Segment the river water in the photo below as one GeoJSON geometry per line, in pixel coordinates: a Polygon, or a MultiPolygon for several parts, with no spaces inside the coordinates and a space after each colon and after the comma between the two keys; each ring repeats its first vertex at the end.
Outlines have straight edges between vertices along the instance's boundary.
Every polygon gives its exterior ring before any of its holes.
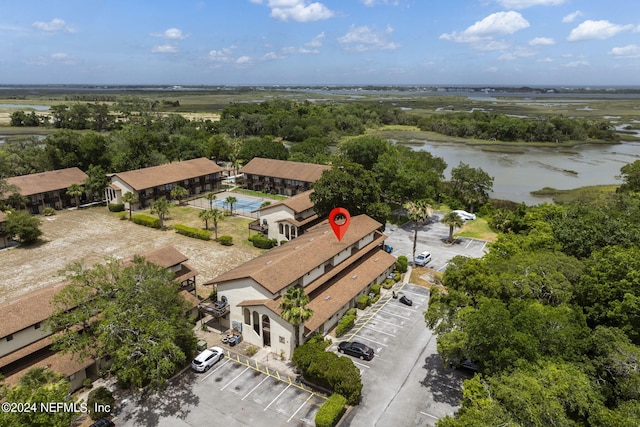
{"type": "Polygon", "coordinates": [[[462,144],[447,144],[426,141],[422,144],[411,145],[414,150],[423,150],[444,159],[448,166],[445,175],[449,179],[451,169],[458,166],[461,161],[475,168],[481,168],[494,178],[493,192],[490,197],[526,203],[531,206],[552,200],[532,196],[529,192],[546,187],[561,189],[571,189],[584,186],[622,183],[617,177],[622,166],[640,159],[640,142],[629,142],[612,145],[586,145],[570,148],[579,154],[558,153],[558,149],[548,148],[527,148],[524,154],[499,153],[483,151],[479,148],[462,144]]]}

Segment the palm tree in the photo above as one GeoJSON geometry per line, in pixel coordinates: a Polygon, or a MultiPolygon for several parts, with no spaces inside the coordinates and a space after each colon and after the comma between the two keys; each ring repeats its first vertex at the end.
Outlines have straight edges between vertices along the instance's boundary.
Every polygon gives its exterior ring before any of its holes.
{"type": "Polygon", "coordinates": [[[459,228],[464,225],[464,221],[457,213],[452,211],[444,215],[441,222],[449,226],[449,234],[448,241],[449,243],[453,242],[453,234],[454,228],[459,228]]]}
{"type": "Polygon", "coordinates": [[[213,204],[217,197],[214,193],[210,192],[205,195],[205,199],[209,201],[210,210],[213,210],[213,204]]]}
{"type": "Polygon", "coordinates": [[[123,203],[127,203],[128,205],[129,216],[129,220],[131,220],[132,214],[132,210],[133,204],[138,202],[138,200],[134,192],[127,192],[123,194],[121,199],[123,203]]]}
{"type": "Polygon", "coordinates": [[[413,256],[413,260],[415,264],[415,256],[417,244],[417,239],[418,229],[420,225],[427,221],[432,213],[432,209],[427,200],[417,200],[416,202],[412,201],[405,203],[404,207],[407,211],[408,217],[414,224],[413,256]]]}
{"type": "Polygon", "coordinates": [[[205,229],[208,230],[208,221],[212,219],[213,214],[213,210],[202,210],[198,213],[198,217],[205,222],[205,229]]]}
{"type": "Polygon", "coordinates": [[[294,326],[294,349],[298,347],[300,343],[300,325],[311,318],[313,314],[313,311],[305,306],[309,303],[309,298],[302,287],[289,287],[279,307],[281,311],[281,317],[287,322],[294,326]]]}
{"type": "Polygon", "coordinates": [[[226,203],[229,204],[230,208],[230,214],[233,215],[233,208],[234,204],[238,201],[236,197],[232,196],[228,196],[225,200],[226,203]]]}
{"type": "Polygon", "coordinates": [[[165,197],[161,197],[152,204],[151,209],[151,214],[157,214],[159,218],[160,222],[160,228],[164,228],[164,221],[169,212],[170,205],[168,201],[165,197]]]}
{"type": "Polygon", "coordinates": [[[16,209],[20,211],[24,205],[25,209],[28,202],[28,198],[17,192],[12,192],[7,199],[7,202],[16,209]]]}
{"type": "Polygon", "coordinates": [[[66,194],[75,198],[76,206],[77,209],[79,206],[79,198],[84,192],[85,191],[83,186],[79,184],[75,183],[70,185],[67,189],[66,194]]]}
{"type": "Polygon", "coordinates": [[[176,185],[171,191],[170,193],[172,198],[174,198],[178,200],[178,204],[181,205],[181,199],[189,194],[188,190],[180,185],[176,185]]]}
{"type": "Polygon", "coordinates": [[[213,221],[215,237],[216,242],[218,239],[218,222],[224,220],[225,216],[223,212],[218,209],[214,209],[209,212],[212,212],[212,215],[210,219],[213,221]]]}

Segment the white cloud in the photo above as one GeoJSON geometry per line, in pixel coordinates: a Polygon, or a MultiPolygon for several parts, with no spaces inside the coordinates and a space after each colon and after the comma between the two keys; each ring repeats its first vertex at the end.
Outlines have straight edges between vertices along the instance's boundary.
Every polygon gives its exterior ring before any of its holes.
{"type": "Polygon", "coordinates": [[[242,65],[246,65],[251,63],[251,57],[247,56],[241,56],[234,60],[234,62],[237,64],[242,65]]]}
{"type": "Polygon", "coordinates": [[[168,44],[163,44],[165,45],[158,45],[153,47],[152,49],[152,53],[174,53],[178,52],[178,50],[177,46],[168,44]]]}
{"type": "Polygon", "coordinates": [[[234,46],[229,47],[225,47],[220,50],[212,50],[208,53],[208,57],[211,61],[224,63],[233,62],[234,58],[233,57],[233,52],[234,46]]]}
{"type": "MultiPolygon", "coordinates": [[[[317,2],[310,3],[306,0],[268,0],[267,5],[271,10],[270,16],[278,20],[286,22],[290,20],[300,22],[309,22],[327,19],[334,16],[334,12],[321,3],[317,2]]],[[[258,1],[252,0],[252,3],[262,4],[262,1],[258,1]]]]}
{"type": "Polygon", "coordinates": [[[323,32],[314,37],[310,42],[305,43],[305,46],[314,47],[321,47],[323,42],[323,40],[326,36],[327,35],[323,32]]]}
{"type": "Polygon", "coordinates": [[[275,52],[269,52],[264,55],[263,54],[262,60],[271,60],[282,59],[286,57],[286,56],[279,54],[275,52]]]}
{"type": "Polygon", "coordinates": [[[621,47],[615,47],[611,49],[610,54],[617,57],[626,58],[636,58],[640,57],[640,46],[633,44],[621,47]]]}
{"type": "Polygon", "coordinates": [[[552,45],[556,43],[555,42],[553,38],[541,37],[537,37],[529,41],[529,45],[534,46],[548,45],[552,45]]]}
{"type": "Polygon", "coordinates": [[[571,68],[575,68],[579,67],[588,66],[589,64],[589,62],[580,60],[576,61],[574,61],[561,65],[564,67],[571,68]]]}
{"type": "Polygon", "coordinates": [[[71,65],[76,64],[76,60],[68,54],[59,52],[44,56],[39,56],[26,61],[25,62],[30,65],[41,66],[46,66],[58,64],[67,65],[71,65]]]}
{"type": "Polygon", "coordinates": [[[506,61],[512,61],[520,58],[529,57],[533,55],[533,53],[522,47],[519,47],[514,49],[508,50],[502,53],[498,58],[498,59],[506,61]]]}
{"type": "Polygon", "coordinates": [[[188,37],[188,35],[183,34],[181,30],[176,28],[170,28],[161,33],[152,33],[151,35],[155,37],[159,37],[169,39],[176,40],[180,40],[184,39],[188,37]]]}
{"type": "Polygon", "coordinates": [[[577,18],[583,15],[583,13],[579,10],[576,11],[571,13],[565,16],[562,21],[564,23],[568,23],[572,22],[577,18]]]}
{"type": "Polygon", "coordinates": [[[542,58],[537,61],[538,62],[542,62],[549,63],[553,62],[553,59],[550,57],[544,57],[546,58],[542,58]]]}
{"type": "Polygon", "coordinates": [[[518,31],[530,27],[529,22],[518,12],[508,11],[510,12],[498,12],[488,16],[482,20],[475,23],[462,32],[443,33],[439,39],[461,42],[473,43],[493,38],[495,36],[512,34],[518,31]]]}
{"type": "Polygon", "coordinates": [[[387,39],[393,32],[393,28],[389,26],[383,31],[374,31],[365,25],[359,27],[351,26],[350,31],[343,36],[338,38],[338,41],[345,46],[349,50],[361,52],[379,50],[396,50],[400,45],[387,39]]]}
{"type": "Polygon", "coordinates": [[[73,33],[74,29],[68,26],[64,20],[57,18],[55,18],[48,22],[37,21],[32,24],[33,27],[41,31],[54,33],[58,32],[63,33],[73,33]]]}
{"type": "Polygon", "coordinates": [[[370,7],[377,5],[388,5],[397,6],[401,3],[397,0],[360,0],[363,5],[370,7]]]}
{"type": "Polygon", "coordinates": [[[528,8],[534,6],[552,6],[564,4],[566,0],[496,0],[499,4],[506,8],[513,9],[523,9],[528,8]]]}
{"type": "Polygon", "coordinates": [[[572,30],[567,40],[571,41],[590,40],[597,39],[602,40],[610,38],[623,31],[629,30],[633,30],[633,25],[622,25],[614,24],[606,20],[592,21],[594,20],[587,20],[582,23],[572,30]]]}

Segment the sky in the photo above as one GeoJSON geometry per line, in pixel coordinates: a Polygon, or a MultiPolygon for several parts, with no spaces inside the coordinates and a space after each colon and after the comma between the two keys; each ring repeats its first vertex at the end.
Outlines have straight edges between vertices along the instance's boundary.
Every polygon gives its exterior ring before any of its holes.
{"type": "Polygon", "coordinates": [[[426,85],[640,86],[640,0],[223,0],[22,0],[0,2],[0,84],[144,84],[177,85],[426,85]]]}

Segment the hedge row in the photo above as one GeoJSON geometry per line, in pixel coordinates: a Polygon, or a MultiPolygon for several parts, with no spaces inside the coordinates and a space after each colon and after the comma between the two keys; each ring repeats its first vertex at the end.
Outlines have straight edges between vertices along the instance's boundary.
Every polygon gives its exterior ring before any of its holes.
{"type": "Polygon", "coordinates": [[[362,295],[356,302],[358,309],[363,310],[368,306],[369,306],[370,302],[369,296],[366,294],[364,295],[362,295]]]}
{"type": "Polygon", "coordinates": [[[256,235],[250,237],[249,240],[253,243],[254,247],[256,247],[262,249],[270,249],[277,245],[278,241],[275,239],[271,239],[267,238],[260,234],[256,234],[256,235]]]}
{"type": "Polygon", "coordinates": [[[318,427],[334,427],[343,415],[345,409],[346,399],[343,395],[333,393],[318,410],[315,417],[315,425],[318,427]]]}
{"type": "Polygon", "coordinates": [[[355,324],[356,316],[354,315],[345,315],[341,319],[335,329],[335,334],[338,338],[342,336],[351,329],[352,329],[355,324]]]}
{"type": "Polygon", "coordinates": [[[112,212],[120,212],[124,211],[125,207],[123,203],[109,203],[108,206],[109,211],[112,212]]]}
{"type": "Polygon", "coordinates": [[[160,222],[159,218],[158,218],[143,214],[136,214],[132,216],[132,221],[137,224],[153,228],[160,229],[160,222]]]}
{"type": "Polygon", "coordinates": [[[198,228],[190,227],[180,224],[175,224],[174,228],[178,234],[185,235],[185,236],[207,241],[211,239],[211,233],[207,230],[203,230],[198,228]]]}
{"type": "Polygon", "coordinates": [[[340,357],[334,353],[324,351],[331,341],[324,341],[320,335],[311,339],[303,345],[295,349],[292,360],[307,381],[337,393],[345,397],[348,404],[354,405],[359,403],[363,385],[360,372],[351,359],[346,357],[340,357]]]}
{"type": "Polygon", "coordinates": [[[224,235],[223,236],[219,236],[218,240],[221,245],[228,246],[232,246],[233,244],[233,238],[232,236],[224,235]]]}

